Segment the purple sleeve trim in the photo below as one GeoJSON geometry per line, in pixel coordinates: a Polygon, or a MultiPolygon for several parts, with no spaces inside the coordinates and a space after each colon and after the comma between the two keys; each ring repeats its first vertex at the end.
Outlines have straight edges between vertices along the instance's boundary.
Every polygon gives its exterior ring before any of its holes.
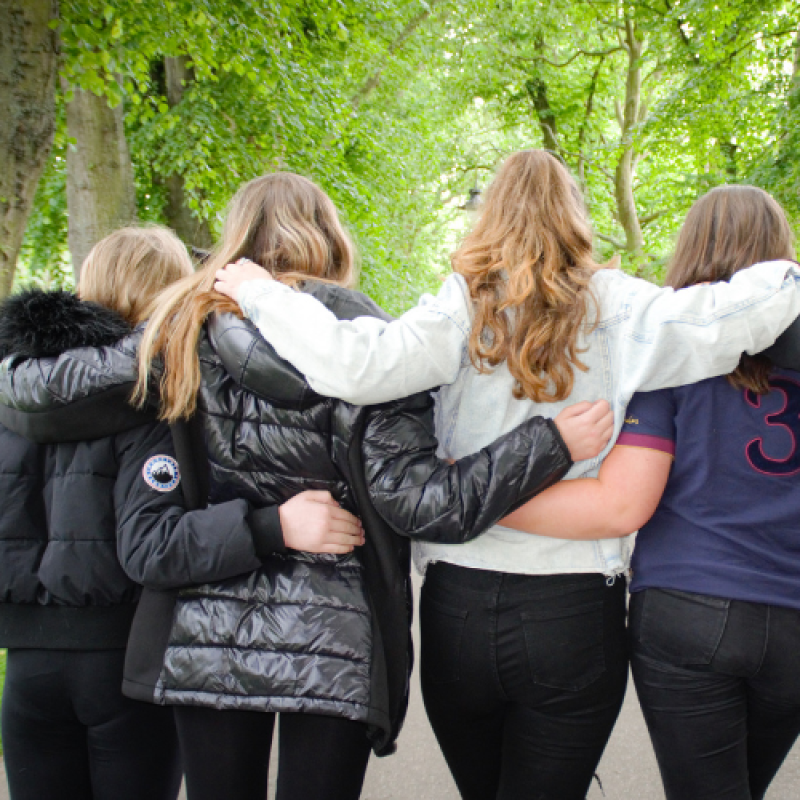
{"type": "Polygon", "coordinates": [[[623,446],[630,446],[655,450],[664,452],[674,457],[675,453],[675,442],[667,438],[651,435],[622,432],[618,438],[616,444],[623,446]]]}

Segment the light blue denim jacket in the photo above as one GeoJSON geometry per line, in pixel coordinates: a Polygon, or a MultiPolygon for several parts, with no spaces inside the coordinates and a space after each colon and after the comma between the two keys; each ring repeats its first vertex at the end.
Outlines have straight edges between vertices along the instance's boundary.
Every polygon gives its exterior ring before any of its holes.
{"type": "MultiPolygon", "coordinates": [[[[538,403],[513,398],[514,380],[504,364],[483,375],[470,365],[467,347],[473,311],[463,277],[451,274],[436,297],[425,295],[418,306],[390,324],[370,317],[341,322],[312,297],[271,281],[253,281],[241,285],[238,297],[242,309],[282,357],[297,366],[317,392],[359,404],[381,403],[437,386],[436,425],[441,457],[457,459],[477,450],[533,415],[555,417],[565,406],[584,400],[608,399],[615,413],[615,433],[601,457],[575,464],[566,478],[593,477],[620,430],[626,405],[634,392],[680,385],[731,372],[737,365],[742,352],[756,353],[768,347],[800,313],[800,268],[789,262],[769,262],[737,273],[730,282],[673,291],[614,270],[600,270],[591,281],[599,309],[595,327],[582,335],[580,358],[589,370],[575,370],[574,390],[564,402],[538,403]]],[[[467,567],[526,574],[597,572],[611,576],[627,571],[630,559],[630,538],[593,541],[570,541],[519,532],[499,525],[462,546],[414,542],[415,561],[421,572],[431,561],[445,561],[467,567]]]]}

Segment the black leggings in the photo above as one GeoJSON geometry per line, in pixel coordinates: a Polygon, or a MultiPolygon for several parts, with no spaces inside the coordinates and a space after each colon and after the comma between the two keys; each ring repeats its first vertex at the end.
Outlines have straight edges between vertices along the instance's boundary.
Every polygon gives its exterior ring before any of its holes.
{"type": "Polygon", "coordinates": [[[627,682],[625,580],[619,577],[610,587],[602,575],[525,576],[457,567],[441,562],[429,566],[421,595],[421,679],[426,711],[462,797],[466,800],[583,800],[620,709],[627,682]]]}
{"type": "MultiPolygon", "coordinates": [[[[191,800],[223,800],[230,797],[239,800],[264,800],[267,792],[270,751],[276,714],[268,713],[181,706],[174,709],[186,773],[187,797],[191,800]]],[[[279,764],[276,800],[358,800],[371,750],[364,724],[336,717],[297,713],[280,714],[279,739],[279,764]]]]}
{"type": "Polygon", "coordinates": [[[178,794],[181,777],[173,710],[131,700],[121,694],[124,650],[81,651],[9,649],[2,708],[2,737],[6,772],[12,800],[144,800],[174,800],[178,794]]]}

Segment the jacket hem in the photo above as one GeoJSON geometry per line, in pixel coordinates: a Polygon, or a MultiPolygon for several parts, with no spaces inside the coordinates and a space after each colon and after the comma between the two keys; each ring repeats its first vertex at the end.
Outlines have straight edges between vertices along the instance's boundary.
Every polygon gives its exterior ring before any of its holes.
{"type": "Polygon", "coordinates": [[[0,648],[22,648],[70,650],[109,649],[122,649],[126,647],[137,603],[108,606],[89,606],[79,607],[0,603],[0,648]]]}

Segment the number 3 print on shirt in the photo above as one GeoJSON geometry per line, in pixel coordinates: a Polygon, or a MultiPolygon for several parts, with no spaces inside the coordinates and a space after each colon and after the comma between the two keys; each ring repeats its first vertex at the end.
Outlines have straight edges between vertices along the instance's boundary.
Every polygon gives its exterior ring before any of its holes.
{"type": "MultiPolygon", "coordinates": [[[[788,476],[800,472],[800,451],[797,444],[800,439],[800,384],[782,377],[773,377],[769,382],[772,389],[781,392],[784,398],[784,405],[778,412],[764,414],[765,425],[783,428],[791,439],[791,450],[785,459],[773,459],[765,454],[762,447],[763,439],[759,437],[752,440],[746,445],[746,456],[751,466],[760,473],[779,476],[788,476]]],[[[745,400],[752,407],[757,409],[761,407],[761,397],[750,390],[745,390],[745,400]]]]}

